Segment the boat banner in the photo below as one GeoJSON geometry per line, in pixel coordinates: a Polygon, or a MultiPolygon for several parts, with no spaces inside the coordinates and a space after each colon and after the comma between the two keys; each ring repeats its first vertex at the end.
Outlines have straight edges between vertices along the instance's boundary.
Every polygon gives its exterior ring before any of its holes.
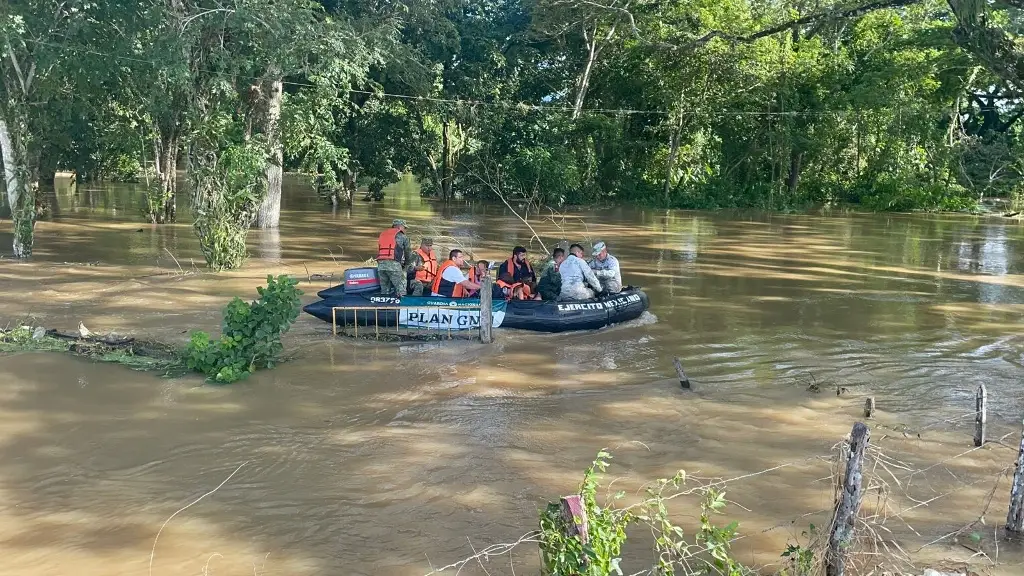
{"type": "MultiPolygon", "coordinates": [[[[418,297],[406,296],[399,299],[392,297],[371,297],[370,301],[387,299],[391,302],[375,302],[381,304],[399,305],[399,327],[420,328],[436,330],[465,330],[478,329],[480,324],[480,299],[453,299],[434,297],[418,297]]],[[[506,311],[506,300],[492,301],[492,327],[500,327],[506,311]]]]}

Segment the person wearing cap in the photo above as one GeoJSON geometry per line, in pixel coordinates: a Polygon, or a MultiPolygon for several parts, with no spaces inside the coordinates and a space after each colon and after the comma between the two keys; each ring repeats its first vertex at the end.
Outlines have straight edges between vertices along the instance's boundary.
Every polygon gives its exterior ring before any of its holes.
{"type": "Polygon", "coordinates": [[[593,258],[589,263],[595,275],[601,282],[604,292],[611,294],[619,293],[622,289],[622,282],[619,263],[615,257],[609,254],[606,245],[603,241],[599,241],[593,245],[592,254],[593,258]]]}
{"type": "Polygon", "coordinates": [[[421,240],[420,247],[411,254],[406,267],[406,273],[409,280],[409,294],[413,296],[422,296],[425,290],[428,294],[438,271],[438,263],[436,255],[432,249],[432,238],[426,237],[421,240]]]}
{"type": "Polygon", "coordinates": [[[582,246],[574,243],[570,248],[570,253],[559,266],[559,271],[562,281],[559,300],[584,300],[593,298],[595,294],[602,291],[602,286],[594,272],[583,258],[584,254],[582,246]]]}
{"type": "Polygon", "coordinates": [[[520,282],[528,286],[532,290],[535,288],[537,279],[536,274],[527,260],[527,251],[525,247],[517,246],[513,250],[512,257],[505,261],[498,270],[498,277],[503,273],[508,272],[512,277],[514,282],[520,282]]]}
{"type": "Polygon", "coordinates": [[[405,262],[410,254],[409,241],[405,233],[407,223],[402,219],[394,219],[391,227],[380,234],[378,240],[378,252],[376,258],[377,262],[378,276],[381,288],[381,295],[395,295],[400,298],[406,294],[407,278],[404,269],[405,262]]]}

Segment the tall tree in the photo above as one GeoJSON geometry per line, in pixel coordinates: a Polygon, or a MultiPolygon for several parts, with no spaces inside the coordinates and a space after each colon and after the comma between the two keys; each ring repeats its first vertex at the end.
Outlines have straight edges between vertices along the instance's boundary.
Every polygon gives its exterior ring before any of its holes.
{"type": "Polygon", "coordinates": [[[20,2],[5,2],[0,9],[0,102],[0,142],[8,203],[11,209],[14,235],[13,250],[15,257],[26,258],[32,255],[36,217],[36,195],[39,177],[39,162],[46,137],[41,131],[45,123],[45,103],[66,88],[66,82],[75,75],[73,71],[83,28],[96,23],[92,18],[98,9],[97,4],[86,1],[25,0],[20,2]]]}

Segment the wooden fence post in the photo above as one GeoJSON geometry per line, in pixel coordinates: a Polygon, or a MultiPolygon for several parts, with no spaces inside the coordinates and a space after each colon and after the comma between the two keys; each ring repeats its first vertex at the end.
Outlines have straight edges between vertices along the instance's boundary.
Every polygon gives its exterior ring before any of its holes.
{"type": "Polygon", "coordinates": [[[1022,432],[1021,440],[1016,463],[1016,467],[1011,488],[1009,508],[1006,526],[1006,531],[1018,534],[1024,533],[1024,432],[1022,432]]]}
{"type": "Polygon", "coordinates": [[[871,418],[875,410],[875,401],[874,397],[868,397],[865,402],[864,413],[864,418],[871,418]]]}
{"type": "Polygon", "coordinates": [[[977,390],[976,397],[976,427],[974,439],[974,446],[981,447],[985,442],[987,418],[987,390],[984,384],[980,384],[977,390]]]}
{"type": "Polygon", "coordinates": [[[561,516],[564,533],[566,537],[578,537],[581,544],[585,545],[589,542],[588,525],[588,520],[585,505],[580,495],[571,495],[560,498],[560,504],[561,516]]]}
{"type": "Polygon", "coordinates": [[[863,459],[870,435],[867,426],[859,421],[853,425],[849,446],[849,454],[841,490],[836,505],[826,556],[826,576],[844,576],[847,549],[853,538],[856,519],[862,500],[862,479],[863,459]]]}
{"type": "Polygon", "coordinates": [[[480,323],[480,340],[484,343],[493,343],[492,324],[492,280],[489,273],[480,278],[480,289],[479,293],[480,301],[480,311],[479,315],[480,323]]]}
{"type": "Polygon", "coordinates": [[[687,389],[691,389],[691,384],[688,378],[685,373],[681,362],[678,357],[673,357],[673,364],[677,373],[682,388],[687,389]]]}

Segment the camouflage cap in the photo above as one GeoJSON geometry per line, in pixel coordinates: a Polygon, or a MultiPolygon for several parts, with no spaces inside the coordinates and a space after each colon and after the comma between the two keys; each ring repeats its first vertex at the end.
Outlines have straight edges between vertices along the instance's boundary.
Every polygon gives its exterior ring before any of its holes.
{"type": "Polygon", "coordinates": [[[599,241],[594,244],[592,251],[592,256],[597,256],[607,247],[603,241],[599,241]]]}
{"type": "Polygon", "coordinates": [[[428,246],[432,246],[434,240],[430,237],[426,237],[421,240],[421,245],[428,246]]]}
{"type": "Polygon", "coordinates": [[[394,219],[392,223],[393,228],[394,227],[401,226],[405,226],[407,225],[405,220],[403,219],[394,219]]]}

